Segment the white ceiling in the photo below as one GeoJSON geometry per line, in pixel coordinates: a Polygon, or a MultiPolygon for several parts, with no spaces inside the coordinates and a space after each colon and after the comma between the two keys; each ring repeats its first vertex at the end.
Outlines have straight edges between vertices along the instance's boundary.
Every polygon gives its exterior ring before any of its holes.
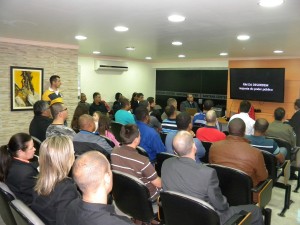
{"type": "Polygon", "coordinates": [[[79,54],[90,54],[95,50],[101,51],[101,55],[139,59],[143,60],[147,56],[151,56],[155,61],[176,60],[178,54],[185,54],[187,59],[202,59],[221,58],[219,52],[229,52],[228,58],[259,57],[268,58],[277,57],[272,50],[280,49],[285,51],[280,57],[300,57],[300,0],[286,0],[282,6],[274,8],[263,8],[257,5],[257,0],[122,0],[0,0],[0,37],[50,42],[75,45],[79,44],[79,54]],[[183,23],[170,23],[166,17],[174,13],[181,14],[187,18],[183,23]],[[124,25],[129,27],[129,31],[124,33],[116,33],[113,28],[118,25],[124,25]],[[250,40],[243,42],[237,40],[236,35],[244,33],[251,35],[250,40]],[[78,41],[73,38],[78,34],[87,36],[87,40],[78,41]],[[183,42],[183,46],[172,46],[171,41],[178,40],[183,42]],[[133,46],[137,49],[130,52],[124,49],[128,46],[133,46]]]}

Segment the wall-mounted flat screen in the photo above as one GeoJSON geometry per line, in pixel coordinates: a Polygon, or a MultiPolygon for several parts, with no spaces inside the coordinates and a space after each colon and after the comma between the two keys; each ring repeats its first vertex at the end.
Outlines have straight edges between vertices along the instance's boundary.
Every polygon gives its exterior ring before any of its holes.
{"type": "Polygon", "coordinates": [[[272,102],[284,102],[284,94],[285,72],[285,68],[230,68],[230,98],[233,99],[250,100],[272,102]]]}

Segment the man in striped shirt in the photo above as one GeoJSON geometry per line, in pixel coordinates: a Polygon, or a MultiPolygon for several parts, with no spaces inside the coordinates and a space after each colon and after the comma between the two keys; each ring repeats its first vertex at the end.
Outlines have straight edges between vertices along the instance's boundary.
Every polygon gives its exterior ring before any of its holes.
{"type": "Polygon", "coordinates": [[[165,112],[168,118],[163,120],[162,123],[162,132],[165,133],[173,132],[177,132],[178,130],[176,122],[176,111],[174,106],[172,104],[171,106],[167,106],[165,109],[165,112]]]}
{"type": "Polygon", "coordinates": [[[154,200],[158,197],[161,186],[161,181],[160,177],[158,177],[156,172],[154,168],[147,157],[140,155],[136,149],[140,142],[140,133],[137,126],[133,124],[129,124],[122,127],[120,133],[122,140],[123,145],[119,147],[113,149],[111,156],[111,161],[112,169],[118,171],[127,173],[136,177],[142,181],[146,185],[149,190],[150,194],[152,200],[154,200]]]}

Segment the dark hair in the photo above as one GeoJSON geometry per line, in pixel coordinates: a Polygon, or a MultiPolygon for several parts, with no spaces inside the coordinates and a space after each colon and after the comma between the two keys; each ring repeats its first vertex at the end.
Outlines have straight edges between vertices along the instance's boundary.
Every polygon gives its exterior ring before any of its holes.
{"type": "Polygon", "coordinates": [[[166,106],[165,111],[166,114],[168,118],[173,115],[175,111],[175,107],[172,105],[168,106],[166,106]]]}
{"type": "Polygon", "coordinates": [[[135,98],[137,96],[137,92],[134,92],[132,95],[131,102],[135,101],[134,100],[134,96],[135,98]]]}
{"type": "Polygon", "coordinates": [[[281,107],[277,107],[279,108],[276,108],[274,112],[274,116],[275,120],[281,121],[284,117],[285,115],[285,109],[281,107]]]}
{"type": "Polygon", "coordinates": [[[89,107],[87,105],[83,104],[79,104],[76,108],[74,112],[74,113],[71,123],[71,127],[75,132],[79,132],[79,127],[78,120],[79,122],[79,117],[84,114],[89,114],[89,107]]]}
{"type": "Polygon", "coordinates": [[[191,117],[188,113],[184,112],[181,113],[176,116],[176,122],[178,130],[186,130],[191,122],[191,117]]]}
{"type": "Polygon", "coordinates": [[[160,110],[158,109],[154,109],[151,113],[150,115],[156,117],[160,123],[162,122],[161,115],[162,114],[160,110]]]}
{"type": "Polygon", "coordinates": [[[122,144],[131,144],[134,140],[134,139],[138,137],[140,132],[139,133],[138,127],[134,124],[128,124],[124,126],[123,125],[120,132],[120,136],[122,140],[122,144]]]}
{"type": "Polygon", "coordinates": [[[210,110],[211,110],[211,109],[214,105],[213,101],[211,100],[205,100],[203,106],[204,110],[208,110],[206,111],[210,110]]]}
{"type": "Polygon", "coordinates": [[[58,79],[60,79],[60,76],[56,75],[52,75],[49,80],[50,81],[50,85],[51,84],[57,80],[58,79]]]}
{"type": "Polygon", "coordinates": [[[38,100],[40,101],[36,101],[33,106],[34,115],[38,116],[42,114],[42,112],[48,109],[49,108],[49,104],[46,102],[42,100],[38,100]]]}
{"type": "Polygon", "coordinates": [[[251,107],[251,103],[249,101],[245,100],[243,100],[242,102],[241,100],[240,107],[240,112],[248,113],[251,107]]]}
{"type": "Polygon", "coordinates": [[[110,118],[106,115],[101,115],[100,119],[99,117],[98,126],[98,131],[100,135],[105,135],[105,131],[109,130],[110,128],[111,121],[110,118]]]}
{"type": "Polygon", "coordinates": [[[63,110],[63,103],[58,102],[53,104],[50,106],[50,108],[51,114],[54,119],[57,118],[58,114],[63,110]]]}
{"type": "Polygon", "coordinates": [[[130,105],[129,100],[127,98],[124,98],[120,99],[120,101],[122,110],[123,109],[128,105],[130,105]]]}
{"type": "Polygon", "coordinates": [[[229,135],[237,136],[242,137],[244,136],[246,127],[245,123],[242,119],[238,118],[236,118],[232,119],[229,123],[228,128],[229,135]]]}
{"type": "Polygon", "coordinates": [[[115,100],[118,101],[120,97],[121,95],[122,97],[122,94],[118,92],[118,93],[115,94],[115,100]]]}
{"type": "Polygon", "coordinates": [[[300,99],[296,99],[294,105],[298,107],[296,108],[300,108],[300,99]]]}
{"type": "Polygon", "coordinates": [[[142,93],[137,93],[137,97],[140,97],[145,95],[142,93]]]}
{"type": "Polygon", "coordinates": [[[149,116],[148,112],[149,113],[147,108],[143,106],[140,106],[136,108],[135,113],[136,119],[139,121],[143,121],[149,116]]]}
{"type": "Polygon", "coordinates": [[[146,107],[147,108],[149,104],[150,103],[146,100],[143,100],[139,102],[139,106],[146,107]]]}
{"type": "Polygon", "coordinates": [[[151,105],[154,101],[154,97],[148,97],[147,100],[151,105]]]}
{"type": "Polygon", "coordinates": [[[268,128],[269,124],[267,120],[262,118],[260,118],[256,120],[254,126],[254,130],[257,131],[261,132],[262,133],[266,132],[266,131],[268,128]]]}
{"type": "Polygon", "coordinates": [[[97,96],[101,94],[98,92],[94,92],[93,95],[93,99],[97,96]]]}
{"type": "Polygon", "coordinates": [[[16,157],[17,155],[17,151],[20,150],[26,151],[28,147],[25,143],[31,140],[32,139],[30,135],[26,133],[17,133],[11,137],[8,144],[0,147],[0,181],[2,181],[2,182],[6,180],[7,173],[11,163],[12,157],[16,157]]]}

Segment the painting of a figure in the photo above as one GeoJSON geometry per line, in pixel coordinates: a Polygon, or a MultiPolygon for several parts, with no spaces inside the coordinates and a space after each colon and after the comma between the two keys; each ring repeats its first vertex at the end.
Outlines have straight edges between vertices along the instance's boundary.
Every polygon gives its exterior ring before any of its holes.
{"type": "Polygon", "coordinates": [[[41,68],[16,67],[11,67],[11,86],[12,90],[11,103],[11,107],[12,111],[17,110],[28,110],[33,109],[33,106],[36,101],[40,100],[43,92],[42,88],[43,88],[42,81],[43,83],[43,69],[41,68]]]}

